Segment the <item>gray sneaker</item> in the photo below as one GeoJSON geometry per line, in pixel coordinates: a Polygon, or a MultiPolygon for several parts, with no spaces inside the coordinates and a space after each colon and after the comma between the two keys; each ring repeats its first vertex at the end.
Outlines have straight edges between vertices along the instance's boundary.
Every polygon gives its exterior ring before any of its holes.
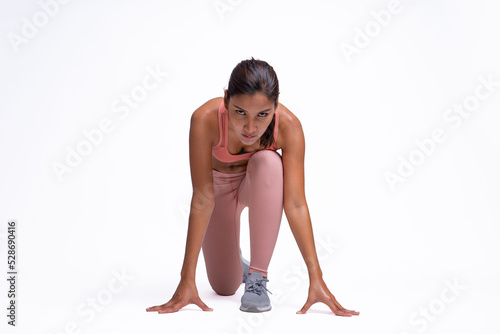
{"type": "Polygon", "coordinates": [[[245,285],[245,292],[241,299],[241,303],[240,310],[246,312],[263,312],[271,310],[271,306],[269,296],[268,298],[267,292],[271,292],[266,288],[266,284],[269,280],[263,278],[262,274],[258,272],[254,272],[249,274],[246,280],[245,285]]]}
{"type": "Polygon", "coordinates": [[[240,249],[240,255],[242,264],[243,274],[243,278],[242,283],[245,283],[248,276],[249,266],[249,261],[248,261],[242,257],[241,247],[240,249]]]}

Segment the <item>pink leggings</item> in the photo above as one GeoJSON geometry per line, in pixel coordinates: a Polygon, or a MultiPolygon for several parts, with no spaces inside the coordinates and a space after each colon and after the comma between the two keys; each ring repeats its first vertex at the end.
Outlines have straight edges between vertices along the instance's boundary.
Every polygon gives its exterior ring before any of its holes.
{"type": "Polygon", "coordinates": [[[281,157],[277,152],[270,150],[262,150],[253,154],[249,160],[246,171],[230,174],[213,170],[215,205],[203,242],[202,246],[209,282],[215,292],[221,295],[233,295],[241,285],[243,276],[240,252],[240,216],[243,209],[248,206],[249,214],[249,227],[251,255],[249,273],[260,272],[266,278],[268,268],[277,239],[283,211],[283,169],[281,157]]]}

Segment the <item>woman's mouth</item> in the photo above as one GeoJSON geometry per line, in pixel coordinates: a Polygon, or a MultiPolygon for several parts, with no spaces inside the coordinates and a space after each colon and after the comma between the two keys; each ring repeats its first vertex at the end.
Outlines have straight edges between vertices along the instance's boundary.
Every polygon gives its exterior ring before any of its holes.
{"type": "Polygon", "coordinates": [[[252,139],[256,137],[257,136],[250,136],[243,134],[242,135],[243,137],[247,139],[252,139]]]}

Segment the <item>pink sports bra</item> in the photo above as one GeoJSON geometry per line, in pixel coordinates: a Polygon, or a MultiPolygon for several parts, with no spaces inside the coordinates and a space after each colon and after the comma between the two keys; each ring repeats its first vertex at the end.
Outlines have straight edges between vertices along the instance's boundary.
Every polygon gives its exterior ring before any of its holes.
{"type": "MultiPolygon", "coordinates": [[[[225,162],[232,162],[249,159],[256,151],[244,153],[236,154],[230,154],[227,148],[228,138],[228,110],[225,108],[224,101],[222,101],[219,107],[218,113],[219,129],[219,140],[218,144],[212,147],[212,155],[220,161],[225,162]]],[[[274,139],[273,144],[266,150],[277,150],[276,141],[278,130],[279,113],[276,110],[275,115],[275,123],[273,135],[274,139]]]]}

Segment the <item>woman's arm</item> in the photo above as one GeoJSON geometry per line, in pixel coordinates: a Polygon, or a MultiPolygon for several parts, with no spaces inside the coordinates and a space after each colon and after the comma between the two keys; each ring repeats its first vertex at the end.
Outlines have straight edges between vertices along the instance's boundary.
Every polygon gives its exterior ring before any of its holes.
{"type": "Polygon", "coordinates": [[[334,314],[345,316],[358,315],[358,312],[347,310],[338,303],[333,295],[328,289],[323,279],[315,247],[312,226],[309,212],[305,196],[304,177],[305,140],[301,124],[297,117],[285,108],[288,112],[285,114],[289,115],[284,123],[281,139],[281,144],[284,173],[284,210],[292,232],[306,264],[309,273],[310,285],[308,298],[305,304],[298,313],[306,313],[313,303],[322,302],[329,306],[334,314]]]}
{"type": "Polygon", "coordinates": [[[213,177],[212,171],[211,148],[212,144],[210,124],[210,113],[206,111],[210,104],[208,102],[192,113],[189,138],[189,150],[191,174],[193,189],[189,219],[184,259],[181,274],[181,279],[178,287],[170,301],[162,305],[149,308],[146,311],[157,311],[160,313],[168,313],[175,312],[188,304],[195,304],[205,311],[211,311],[213,310],[202,302],[198,295],[195,283],[195,275],[197,263],[201,247],[214,206],[213,177]]]}
{"type": "Polygon", "coordinates": [[[211,164],[213,159],[211,159],[212,153],[208,115],[203,108],[199,108],[192,114],[189,138],[189,144],[190,150],[189,154],[193,192],[190,209],[189,222],[185,254],[183,266],[181,272],[181,278],[194,281],[197,262],[207,227],[213,210],[214,204],[213,177],[211,164]]]}
{"type": "Polygon", "coordinates": [[[213,176],[212,171],[212,154],[208,114],[203,107],[201,107],[192,114],[189,138],[189,153],[193,193],[191,203],[188,229],[184,261],[181,272],[181,278],[194,281],[197,262],[205,234],[214,206],[213,176]]]}
{"type": "Polygon", "coordinates": [[[304,135],[300,121],[294,115],[284,129],[282,138],[283,138],[281,147],[284,172],[284,210],[292,232],[308,269],[310,280],[321,279],[322,275],[315,248],[312,227],[309,212],[305,196],[304,167],[305,145],[304,135]]]}

